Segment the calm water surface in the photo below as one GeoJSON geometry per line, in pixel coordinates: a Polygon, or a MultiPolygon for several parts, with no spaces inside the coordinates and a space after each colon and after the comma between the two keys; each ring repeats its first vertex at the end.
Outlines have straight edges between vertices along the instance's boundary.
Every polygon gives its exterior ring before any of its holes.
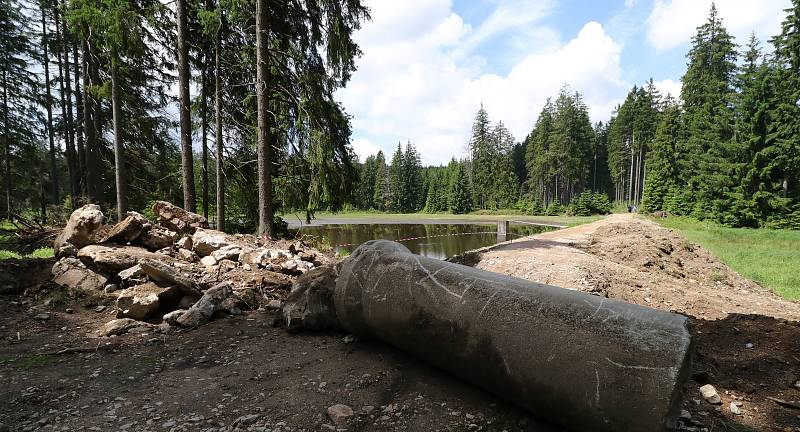
{"type": "Polygon", "coordinates": [[[532,225],[511,224],[508,238],[499,238],[496,232],[496,224],[328,224],[330,225],[306,226],[298,234],[313,236],[312,243],[317,242],[333,246],[337,251],[352,251],[363,242],[374,239],[384,239],[397,241],[408,247],[411,252],[438,259],[444,259],[470,250],[495,244],[500,242],[555,229],[551,227],[532,225]]]}

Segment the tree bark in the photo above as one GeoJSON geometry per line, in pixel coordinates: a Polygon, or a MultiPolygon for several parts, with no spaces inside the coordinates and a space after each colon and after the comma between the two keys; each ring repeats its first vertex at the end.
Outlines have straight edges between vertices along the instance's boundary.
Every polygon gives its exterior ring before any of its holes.
{"type": "Polygon", "coordinates": [[[71,104],[71,92],[69,80],[68,53],[66,42],[65,32],[61,28],[58,8],[56,8],[54,20],[55,24],[57,39],[59,43],[59,50],[57,53],[57,58],[59,70],[59,85],[62,116],[62,133],[66,149],[66,155],[70,189],[70,196],[74,206],[74,199],[78,194],[76,165],[75,161],[76,157],[72,133],[71,104]],[[69,104],[69,112],[66,106],[69,104]]]}
{"type": "Polygon", "coordinates": [[[124,148],[122,138],[120,92],[118,78],[116,55],[112,53],[111,77],[112,89],[112,109],[114,136],[114,146],[115,168],[117,221],[122,221],[125,214],[125,185],[124,181],[125,177],[124,162],[124,148]]]}
{"type": "Polygon", "coordinates": [[[95,159],[96,155],[97,141],[96,119],[98,116],[96,112],[96,100],[89,90],[93,83],[93,62],[88,41],[84,40],[82,45],[83,55],[83,70],[84,106],[83,110],[84,132],[86,136],[84,152],[84,165],[86,181],[85,188],[87,198],[90,202],[94,202],[98,199],[96,191],[96,185],[97,177],[95,159]]]}
{"type": "Polygon", "coordinates": [[[7,89],[8,85],[7,80],[7,71],[8,65],[4,65],[2,78],[3,86],[3,112],[4,116],[3,127],[4,149],[5,150],[4,167],[5,174],[4,177],[6,200],[6,207],[7,219],[11,220],[12,213],[11,178],[10,162],[11,156],[11,140],[9,139],[8,100],[7,89]]]}
{"type": "Polygon", "coordinates": [[[208,111],[207,102],[208,94],[207,89],[208,85],[207,80],[208,49],[204,49],[203,54],[203,64],[201,74],[201,122],[202,144],[202,194],[203,216],[208,219],[209,196],[208,169],[208,111]]]}
{"type": "Polygon", "coordinates": [[[182,182],[184,201],[184,209],[196,213],[196,206],[193,164],[193,153],[191,135],[190,95],[189,90],[190,82],[189,57],[187,39],[187,9],[186,0],[177,0],[176,4],[177,10],[177,49],[179,84],[180,124],[180,136],[182,159],[182,182]]]}
{"type": "Polygon", "coordinates": [[[73,52],[75,84],[76,108],[76,115],[75,119],[76,131],[75,135],[76,139],[77,160],[77,164],[79,183],[79,189],[81,196],[86,194],[85,160],[84,137],[84,104],[81,86],[81,67],[82,61],[78,54],[78,45],[76,41],[72,46],[73,52]]]}
{"type": "Polygon", "coordinates": [[[257,75],[256,84],[258,127],[257,148],[258,170],[258,196],[259,220],[257,234],[271,238],[275,236],[273,224],[271,164],[271,144],[269,140],[270,135],[269,106],[268,92],[269,88],[267,8],[267,0],[256,0],[256,33],[257,75]]]}
{"type": "Polygon", "coordinates": [[[49,145],[51,200],[51,204],[58,204],[60,200],[59,197],[59,185],[56,149],[54,141],[52,106],[52,96],[50,86],[48,40],[48,36],[46,18],[46,10],[44,5],[42,5],[41,12],[43,60],[46,95],[45,107],[47,114],[47,130],[49,145]]]}
{"type": "Polygon", "coordinates": [[[222,133],[222,91],[221,68],[221,51],[222,17],[220,17],[219,27],[217,30],[215,44],[215,69],[214,73],[215,85],[215,133],[216,167],[216,214],[217,228],[220,232],[225,230],[225,186],[224,163],[224,154],[223,156],[224,142],[222,133]]]}

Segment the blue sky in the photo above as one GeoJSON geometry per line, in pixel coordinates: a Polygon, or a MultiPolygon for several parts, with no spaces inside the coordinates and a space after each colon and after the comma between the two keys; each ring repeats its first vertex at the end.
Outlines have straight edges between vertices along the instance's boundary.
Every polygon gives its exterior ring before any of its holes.
{"type": "MultiPolygon", "coordinates": [[[[712,0],[628,0],[606,1],[572,0],[366,0],[374,18],[355,35],[364,52],[349,86],[336,94],[353,118],[353,145],[361,159],[380,150],[391,153],[398,143],[411,140],[421,150],[424,164],[446,163],[452,156],[463,157],[473,117],[482,102],[494,121],[503,121],[519,141],[530,131],[547,97],[553,96],[564,83],[583,94],[593,121],[606,121],[632,85],[639,85],[652,77],[664,92],[677,93],[686,62],[685,56],[695,28],[706,19],[712,0]]],[[[789,0],[717,0],[716,4],[725,23],[741,45],[752,31],[764,41],[777,32],[789,0]]]]}

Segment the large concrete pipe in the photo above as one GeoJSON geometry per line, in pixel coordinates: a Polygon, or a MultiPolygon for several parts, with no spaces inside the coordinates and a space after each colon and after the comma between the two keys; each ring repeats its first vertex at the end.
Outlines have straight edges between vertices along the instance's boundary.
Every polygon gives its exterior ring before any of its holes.
{"type": "Polygon", "coordinates": [[[360,246],[340,267],[334,297],[336,314],[341,325],[356,335],[378,338],[502,397],[526,408],[534,414],[571,431],[662,431],[674,428],[680,405],[682,387],[688,376],[692,342],[688,319],[683,316],[623,302],[510,277],[412,254],[402,245],[387,241],[370,241],[360,246]]]}

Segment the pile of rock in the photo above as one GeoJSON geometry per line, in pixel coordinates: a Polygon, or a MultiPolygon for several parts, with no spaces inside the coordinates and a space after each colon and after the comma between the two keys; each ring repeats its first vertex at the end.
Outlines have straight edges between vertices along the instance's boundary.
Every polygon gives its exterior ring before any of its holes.
{"type": "Polygon", "coordinates": [[[52,268],[53,281],[75,293],[89,293],[115,298],[118,320],[108,324],[106,334],[118,334],[138,322],[161,323],[188,327],[203,324],[219,313],[237,314],[246,309],[279,304],[296,276],[329,263],[330,258],[300,242],[285,241],[269,242],[251,235],[233,235],[210,229],[205,218],[160,200],[152,206],[159,223],[153,223],[138,213],[130,212],[125,219],[113,226],[105,225],[103,213],[97,205],[87,205],[73,212],[67,225],[54,244],[59,259],[52,268]]]}

